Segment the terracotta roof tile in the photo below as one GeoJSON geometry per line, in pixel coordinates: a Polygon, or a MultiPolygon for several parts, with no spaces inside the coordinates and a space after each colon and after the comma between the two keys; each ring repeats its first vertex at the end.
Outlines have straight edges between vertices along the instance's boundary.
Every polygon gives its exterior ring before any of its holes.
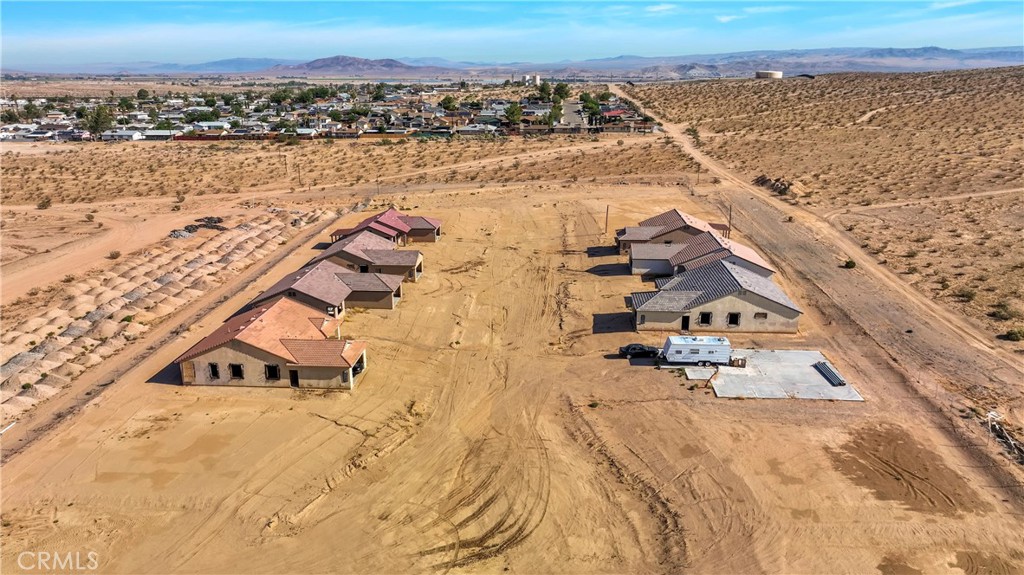
{"type": "Polygon", "coordinates": [[[237,340],[282,358],[291,359],[290,355],[281,343],[281,338],[294,339],[325,339],[325,335],[317,326],[328,319],[324,313],[291,299],[283,298],[256,309],[233,317],[174,361],[178,362],[193,358],[233,340],[237,340]]]}

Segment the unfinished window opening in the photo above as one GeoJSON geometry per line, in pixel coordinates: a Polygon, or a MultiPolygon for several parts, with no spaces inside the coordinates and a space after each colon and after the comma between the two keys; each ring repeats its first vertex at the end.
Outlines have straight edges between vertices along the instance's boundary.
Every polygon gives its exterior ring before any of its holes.
{"type": "Polygon", "coordinates": [[[727,327],[738,327],[740,324],[740,318],[741,314],[736,312],[727,314],[727,327]]]}
{"type": "Polygon", "coordinates": [[[359,272],[362,273],[369,273],[369,266],[367,265],[360,265],[359,268],[359,272]]]}
{"type": "Polygon", "coordinates": [[[209,374],[211,379],[216,380],[220,378],[219,369],[219,365],[216,363],[209,363],[208,368],[209,366],[209,374]]]}
{"type": "Polygon", "coordinates": [[[229,364],[229,374],[232,379],[244,379],[244,372],[242,364],[229,364]]]}
{"type": "Polygon", "coordinates": [[[644,324],[645,322],[645,315],[643,314],[642,313],[639,317],[639,324],[644,324]]]}
{"type": "Polygon", "coordinates": [[[703,326],[707,326],[711,325],[713,317],[712,312],[700,312],[698,319],[698,324],[703,326]]]}
{"type": "Polygon", "coordinates": [[[756,312],[754,315],[754,319],[763,320],[767,319],[768,315],[766,312],[756,312]]]}
{"type": "Polygon", "coordinates": [[[267,380],[279,380],[281,377],[280,367],[275,364],[265,364],[265,376],[267,380]]]}

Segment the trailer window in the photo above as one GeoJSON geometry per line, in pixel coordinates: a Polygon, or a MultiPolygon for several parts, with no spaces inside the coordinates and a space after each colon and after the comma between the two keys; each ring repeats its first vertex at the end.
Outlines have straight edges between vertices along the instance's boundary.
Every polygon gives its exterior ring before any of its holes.
{"type": "Polygon", "coordinates": [[[699,354],[701,350],[697,349],[690,349],[689,352],[689,354],[694,355],[699,354]]]}
{"type": "Polygon", "coordinates": [[[700,312],[698,319],[698,324],[704,326],[711,325],[713,316],[712,312],[700,312]]]}
{"type": "Polygon", "coordinates": [[[740,313],[735,312],[727,314],[727,326],[732,327],[736,327],[740,325],[740,313]]]}
{"type": "Polygon", "coordinates": [[[682,354],[682,350],[674,350],[674,353],[678,355],[678,354],[682,354]]]}

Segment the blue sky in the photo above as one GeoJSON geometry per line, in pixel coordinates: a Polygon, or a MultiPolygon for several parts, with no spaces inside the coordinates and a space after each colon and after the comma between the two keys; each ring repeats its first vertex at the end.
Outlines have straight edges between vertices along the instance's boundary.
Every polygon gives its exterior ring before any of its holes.
{"type": "Polygon", "coordinates": [[[627,1],[467,3],[463,2],[65,2],[1,0],[2,68],[42,71],[78,64],[145,61],[194,63],[234,57],[272,57],[304,60],[340,54],[369,58],[435,56],[456,60],[547,62],[623,55],[662,56],[767,49],[842,47],[916,47],[930,45],[952,48],[1021,45],[1024,41],[1024,5],[1021,0],[993,1],[948,0],[888,2],[875,1],[849,2],[774,1],[724,2],[643,2],[627,1]]]}

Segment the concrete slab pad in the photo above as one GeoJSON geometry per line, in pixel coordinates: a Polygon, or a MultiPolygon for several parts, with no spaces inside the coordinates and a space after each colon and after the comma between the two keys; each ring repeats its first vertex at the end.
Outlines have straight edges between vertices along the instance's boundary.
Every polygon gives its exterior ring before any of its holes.
{"type": "Polygon", "coordinates": [[[826,359],[820,352],[803,350],[738,350],[733,351],[733,357],[744,357],[748,360],[745,368],[721,366],[712,384],[717,397],[744,398],[784,398],[853,401],[865,401],[851,385],[833,387],[812,364],[826,359]]]}
{"type": "Polygon", "coordinates": [[[700,367],[686,367],[683,369],[688,380],[707,380],[714,376],[716,370],[714,368],[700,367]]]}

